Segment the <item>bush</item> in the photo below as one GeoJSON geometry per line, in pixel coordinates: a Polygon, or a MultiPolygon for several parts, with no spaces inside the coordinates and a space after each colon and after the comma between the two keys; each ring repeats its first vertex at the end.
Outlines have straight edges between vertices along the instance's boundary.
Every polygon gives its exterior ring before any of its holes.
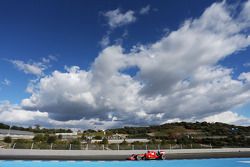
{"type": "Polygon", "coordinates": [[[60,140],[64,137],[61,135],[62,134],[58,135],[58,139],[60,140]]]}
{"type": "Polygon", "coordinates": [[[80,145],[81,144],[79,140],[75,139],[76,140],[72,140],[70,143],[70,144],[75,145],[80,145]]]}
{"type": "Polygon", "coordinates": [[[108,144],[108,139],[107,138],[103,138],[102,142],[100,143],[105,145],[108,144]]]}
{"type": "Polygon", "coordinates": [[[94,139],[98,140],[102,140],[102,136],[95,136],[94,139]]]}
{"type": "Polygon", "coordinates": [[[19,139],[15,140],[15,143],[18,143],[25,144],[23,143],[27,144],[32,143],[32,141],[27,139],[19,139]]]}
{"type": "Polygon", "coordinates": [[[36,134],[33,139],[34,142],[43,142],[47,140],[47,136],[46,136],[43,134],[36,134]]]}
{"type": "Polygon", "coordinates": [[[11,143],[12,142],[12,138],[10,136],[6,136],[6,138],[5,136],[3,141],[6,143],[11,143]]]}
{"type": "Polygon", "coordinates": [[[122,143],[120,144],[124,145],[127,145],[129,143],[124,139],[122,143]]]}
{"type": "Polygon", "coordinates": [[[48,144],[55,143],[57,139],[57,137],[55,136],[49,136],[47,140],[47,142],[48,144]]]}

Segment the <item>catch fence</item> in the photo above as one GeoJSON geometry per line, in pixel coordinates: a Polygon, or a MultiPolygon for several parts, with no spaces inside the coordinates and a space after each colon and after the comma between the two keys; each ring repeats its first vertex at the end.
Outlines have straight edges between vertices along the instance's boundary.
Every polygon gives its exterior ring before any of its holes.
{"type": "Polygon", "coordinates": [[[168,150],[177,149],[194,149],[215,148],[211,145],[197,144],[61,144],[53,143],[49,144],[43,143],[14,143],[10,145],[9,144],[9,148],[14,149],[32,149],[49,150],[47,149],[54,150],[165,150],[170,149],[168,150]]]}

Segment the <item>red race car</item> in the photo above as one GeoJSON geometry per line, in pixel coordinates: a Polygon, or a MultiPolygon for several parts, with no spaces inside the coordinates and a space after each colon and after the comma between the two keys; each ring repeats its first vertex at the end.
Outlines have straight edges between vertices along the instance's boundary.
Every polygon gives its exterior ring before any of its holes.
{"type": "Polygon", "coordinates": [[[132,154],[129,158],[128,156],[127,160],[165,160],[166,158],[166,153],[163,151],[157,151],[159,152],[151,151],[146,152],[148,153],[140,154],[132,154]]]}

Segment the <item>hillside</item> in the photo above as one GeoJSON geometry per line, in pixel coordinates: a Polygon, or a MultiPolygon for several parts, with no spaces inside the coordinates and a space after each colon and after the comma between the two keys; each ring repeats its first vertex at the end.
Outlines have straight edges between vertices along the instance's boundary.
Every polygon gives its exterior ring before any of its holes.
{"type": "MultiPolygon", "coordinates": [[[[221,123],[216,123],[198,122],[194,123],[182,122],[177,123],[170,123],[145,127],[128,127],[109,129],[105,130],[105,134],[102,130],[95,130],[89,129],[82,132],[78,131],[78,140],[84,140],[89,137],[94,139],[98,139],[111,138],[117,134],[125,139],[131,138],[134,139],[138,138],[149,139],[149,144],[159,144],[163,145],[172,144],[178,144],[189,145],[197,144],[206,146],[213,145],[213,147],[222,147],[227,146],[234,147],[238,146],[243,147],[250,147],[250,127],[238,126],[221,123]]],[[[73,132],[69,129],[52,129],[40,128],[37,124],[35,128],[25,128],[16,126],[12,126],[11,129],[20,130],[24,130],[33,132],[53,135],[56,132],[73,132]]],[[[0,122],[0,129],[7,129],[10,127],[8,125],[2,124],[0,122]]]]}
{"type": "Polygon", "coordinates": [[[178,123],[169,123],[161,125],[150,126],[146,127],[128,127],[106,130],[111,133],[127,134],[129,138],[148,138],[152,141],[160,141],[164,143],[170,143],[185,144],[194,143],[211,144],[215,146],[250,146],[250,127],[238,126],[221,123],[217,123],[197,122],[195,123],[182,122],[178,123]]]}
{"type": "Polygon", "coordinates": [[[167,137],[170,138],[174,138],[183,135],[189,135],[194,137],[203,136],[222,136],[239,135],[250,136],[250,127],[240,126],[231,125],[222,123],[213,123],[201,122],[191,123],[185,122],[182,122],[178,123],[169,123],[161,125],[150,126],[146,127],[127,127],[114,129],[110,129],[106,130],[111,132],[116,133],[128,134],[131,136],[142,135],[149,136],[153,136],[163,138],[167,137]]]}
{"type": "MultiPolygon", "coordinates": [[[[39,125],[35,125],[34,124],[35,128],[29,127],[27,128],[19,126],[11,126],[12,131],[13,130],[17,130],[26,131],[37,133],[68,133],[73,131],[70,129],[62,129],[46,128],[40,128],[40,126],[39,125]]],[[[1,123],[0,124],[0,129],[9,129],[9,125],[8,125],[1,123]]]]}

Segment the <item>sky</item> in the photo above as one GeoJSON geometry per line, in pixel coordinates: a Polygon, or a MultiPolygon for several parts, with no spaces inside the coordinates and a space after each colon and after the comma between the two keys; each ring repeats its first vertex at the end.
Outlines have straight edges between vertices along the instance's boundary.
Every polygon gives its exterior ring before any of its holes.
{"type": "Polygon", "coordinates": [[[88,129],[101,129],[128,126],[144,126],[183,121],[193,122],[197,121],[220,122],[238,125],[250,126],[250,2],[245,0],[240,1],[184,0],[156,0],[152,1],[144,0],[127,1],[127,0],[108,1],[88,0],[84,1],[76,0],[0,0],[0,122],[24,126],[39,124],[44,127],[58,127],[88,129]]]}

